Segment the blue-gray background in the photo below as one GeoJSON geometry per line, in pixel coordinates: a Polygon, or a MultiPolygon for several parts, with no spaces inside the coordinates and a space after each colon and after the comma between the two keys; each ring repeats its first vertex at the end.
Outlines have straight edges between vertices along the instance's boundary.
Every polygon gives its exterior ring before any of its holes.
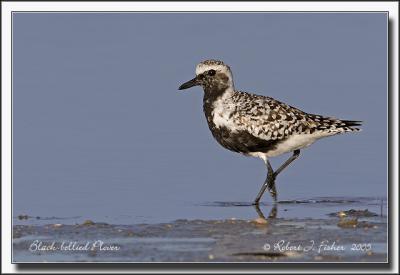
{"type": "MultiPolygon", "coordinates": [[[[270,96],[308,112],[364,121],[363,132],[356,134],[348,134],[321,140],[305,150],[299,159],[278,178],[277,182],[280,199],[312,198],[322,196],[387,197],[386,161],[387,131],[387,19],[385,13],[345,14],[256,13],[250,14],[153,14],[122,13],[118,14],[40,14],[18,13],[13,15],[13,197],[14,215],[23,214],[52,217],[80,216],[105,220],[116,218],[123,222],[171,220],[177,218],[204,218],[251,215],[248,208],[216,208],[201,206],[210,202],[252,202],[266,174],[263,162],[254,158],[247,158],[223,149],[212,138],[202,112],[202,91],[198,87],[182,92],[177,87],[194,76],[195,65],[202,60],[212,58],[221,59],[232,67],[236,88],[270,96]]],[[[276,168],[288,155],[271,160],[276,168]]],[[[267,193],[263,200],[271,201],[267,193]]]]}

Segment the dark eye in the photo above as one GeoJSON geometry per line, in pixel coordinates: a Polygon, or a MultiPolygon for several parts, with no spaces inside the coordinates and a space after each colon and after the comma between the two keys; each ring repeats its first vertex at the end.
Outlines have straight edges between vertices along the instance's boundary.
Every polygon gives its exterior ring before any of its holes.
{"type": "Polygon", "coordinates": [[[214,70],[209,70],[208,73],[208,75],[212,76],[216,74],[216,71],[214,70]]]}

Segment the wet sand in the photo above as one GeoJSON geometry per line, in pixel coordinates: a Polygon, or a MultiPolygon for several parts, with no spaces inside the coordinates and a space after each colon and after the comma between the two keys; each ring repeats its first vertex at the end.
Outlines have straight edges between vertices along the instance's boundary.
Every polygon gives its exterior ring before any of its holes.
{"type": "MultiPolygon", "coordinates": [[[[270,207],[269,213],[263,213],[260,208],[255,208],[256,216],[252,219],[237,219],[233,218],[217,220],[191,219],[182,219],[167,223],[117,225],[88,220],[74,224],[54,223],[34,224],[33,217],[22,215],[15,217],[16,221],[13,227],[13,262],[28,262],[387,262],[387,214],[370,211],[372,204],[366,205],[357,200],[344,202],[331,200],[315,201],[282,201],[275,207],[270,207]],[[279,214],[285,212],[287,205],[302,208],[302,204],[313,204],[320,209],[326,208],[326,214],[321,218],[288,218],[279,214]],[[340,211],[330,212],[327,206],[335,204],[340,211]]],[[[223,207],[253,207],[244,203],[224,203],[223,207]]],[[[386,208],[386,204],[373,209],[386,208]]]]}

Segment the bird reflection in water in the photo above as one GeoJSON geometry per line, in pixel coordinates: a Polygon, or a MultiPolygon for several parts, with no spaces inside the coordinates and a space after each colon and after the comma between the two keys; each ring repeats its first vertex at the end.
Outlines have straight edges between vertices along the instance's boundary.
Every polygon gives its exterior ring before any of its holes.
{"type": "Polygon", "coordinates": [[[267,218],[266,219],[258,204],[254,205],[253,205],[259,217],[260,218],[266,220],[270,219],[274,219],[277,218],[277,214],[278,210],[276,202],[275,204],[273,204],[271,209],[269,213],[267,218]]]}

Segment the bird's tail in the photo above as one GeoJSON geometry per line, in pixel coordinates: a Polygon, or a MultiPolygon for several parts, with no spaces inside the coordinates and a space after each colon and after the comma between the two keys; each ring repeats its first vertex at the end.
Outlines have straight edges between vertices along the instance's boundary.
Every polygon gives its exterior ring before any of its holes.
{"type": "Polygon", "coordinates": [[[331,117],[326,117],[316,116],[316,121],[318,121],[318,124],[317,129],[327,133],[333,134],[337,134],[345,132],[358,132],[362,130],[356,126],[362,126],[362,121],[348,120],[342,120],[331,117]]]}
{"type": "Polygon", "coordinates": [[[361,129],[354,126],[362,126],[362,121],[346,120],[341,120],[341,122],[342,122],[338,128],[343,128],[345,132],[357,132],[361,131],[361,129]]]}

